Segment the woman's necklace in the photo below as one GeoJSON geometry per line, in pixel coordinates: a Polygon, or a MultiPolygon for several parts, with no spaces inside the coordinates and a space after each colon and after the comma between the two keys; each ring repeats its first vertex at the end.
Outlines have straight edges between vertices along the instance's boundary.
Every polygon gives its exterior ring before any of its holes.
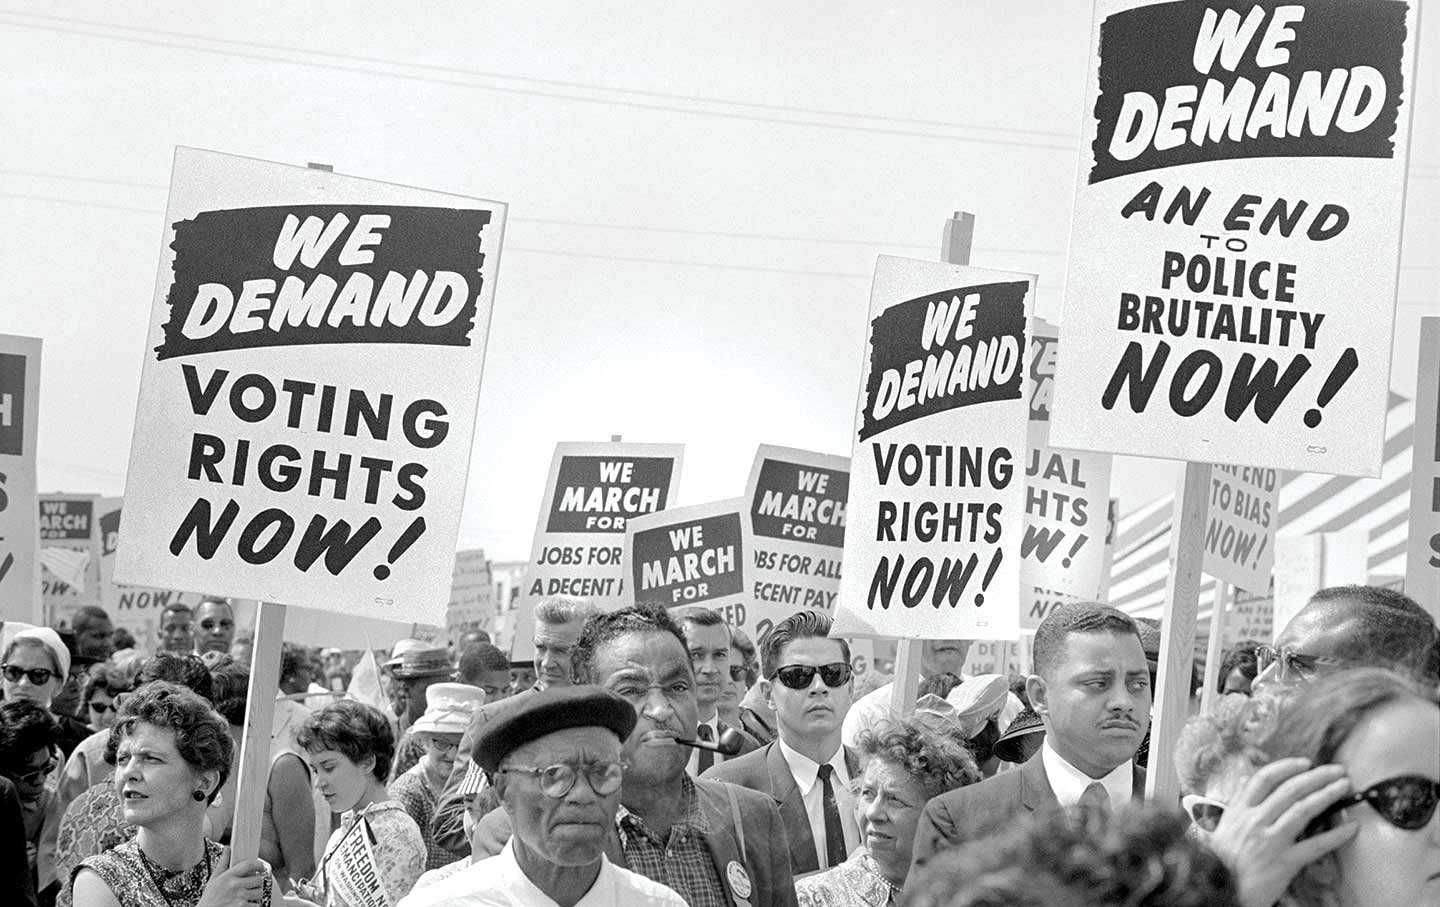
{"type": "Polygon", "coordinates": [[[197,904],[211,876],[211,864],[208,847],[204,848],[201,863],[175,872],[156,865],[145,853],[143,848],[137,847],[143,864],[152,882],[169,907],[197,904]],[[172,891],[167,889],[166,884],[177,883],[172,891]]]}

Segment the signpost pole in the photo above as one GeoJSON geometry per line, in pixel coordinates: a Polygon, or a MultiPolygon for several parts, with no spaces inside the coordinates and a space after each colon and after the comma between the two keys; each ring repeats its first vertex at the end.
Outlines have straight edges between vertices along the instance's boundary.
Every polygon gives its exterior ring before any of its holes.
{"type": "Polygon", "coordinates": [[[1224,655],[1224,628],[1230,603],[1234,601],[1236,589],[1222,580],[1216,579],[1209,633],[1204,680],[1202,688],[1202,712],[1211,713],[1218,704],[1220,698],[1217,689],[1220,681],[1219,674],[1220,663],[1224,655]]]}
{"type": "Polygon", "coordinates": [[[1179,795],[1179,782],[1174,763],[1163,754],[1173,753],[1182,725],[1187,718],[1199,593],[1202,581],[1203,545],[1212,467],[1210,463],[1186,462],[1179,478],[1175,500],[1169,552],[1170,572],[1166,581],[1166,592],[1161,621],[1162,627],[1158,682],[1153,699],[1150,752],[1161,756],[1148,763],[1146,799],[1162,803],[1174,803],[1179,795]]]}
{"type": "MultiPolygon", "coordinates": [[[[895,666],[890,705],[891,717],[903,718],[913,713],[918,694],[923,641],[900,639],[897,643],[895,666]]],[[[969,266],[975,226],[975,215],[968,212],[956,211],[943,227],[940,257],[946,263],[969,266]]]]}
{"type": "Polygon", "coordinates": [[[286,605],[262,601],[258,606],[247,697],[246,717],[241,740],[231,847],[232,864],[258,856],[262,815],[268,784],[270,741],[279,674],[286,610],[286,605]]]}

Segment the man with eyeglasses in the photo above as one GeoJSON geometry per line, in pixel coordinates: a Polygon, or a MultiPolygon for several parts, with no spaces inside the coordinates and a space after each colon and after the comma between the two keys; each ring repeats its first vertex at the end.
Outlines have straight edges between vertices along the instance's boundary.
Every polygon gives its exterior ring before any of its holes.
{"type": "MultiPolygon", "coordinates": [[[[720,614],[712,609],[696,606],[679,611],[679,624],[684,633],[694,675],[698,715],[695,737],[698,741],[715,744],[731,726],[722,720],[718,713],[718,703],[727,685],[732,682],[732,673],[738,670],[743,678],[743,665],[731,663],[731,632],[720,614]]],[[[693,776],[698,776],[716,764],[735,757],[697,747],[691,753],[686,769],[693,776]]],[[[733,729],[742,742],[737,756],[759,749],[759,741],[738,727],[733,729]]]]}
{"type": "Polygon", "coordinates": [[[1314,594],[1277,635],[1274,646],[1261,646],[1256,649],[1257,675],[1251,687],[1256,692],[1299,685],[1335,671],[1355,667],[1379,667],[1395,670],[1433,688],[1440,683],[1440,637],[1435,620],[1420,605],[1399,591],[1373,586],[1349,585],[1322,589],[1314,594]]]}
{"type": "Polygon", "coordinates": [[[850,788],[859,771],[857,752],[841,744],[842,723],[854,697],[849,645],[842,639],[830,638],[831,620],[827,614],[803,610],[776,623],[761,642],[762,689],[776,712],[778,739],[745,756],[714,767],[703,777],[736,784],[771,796],[777,802],[791,845],[791,867],[795,876],[839,865],[861,843],[850,788]]]}
{"type": "Polygon", "coordinates": [[[623,774],[622,745],[637,724],[634,710],[622,697],[593,686],[562,686],[498,702],[479,734],[471,757],[489,777],[515,833],[498,855],[474,862],[473,866],[405,897],[399,907],[450,905],[457,907],[575,907],[683,907],[685,901],[672,889],[613,863],[604,852],[616,820],[623,774]]]}

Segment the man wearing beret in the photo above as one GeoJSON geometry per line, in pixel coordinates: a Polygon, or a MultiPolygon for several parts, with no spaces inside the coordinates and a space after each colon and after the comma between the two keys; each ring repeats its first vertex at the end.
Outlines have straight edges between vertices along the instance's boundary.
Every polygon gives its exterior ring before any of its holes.
{"type": "Polygon", "coordinates": [[[623,698],[595,686],[568,686],[498,702],[480,733],[471,757],[489,776],[515,834],[498,855],[475,862],[471,867],[403,898],[401,907],[452,905],[456,907],[684,907],[685,902],[670,888],[612,863],[605,854],[606,841],[614,826],[623,774],[622,745],[637,724],[634,710],[623,698]]]}
{"type": "MultiPolygon", "coordinates": [[[[623,756],[628,765],[620,794],[621,807],[606,849],[612,860],[674,889],[692,907],[793,907],[796,903],[786,830],[772,798],[731,784],[692,778],[686,770],[689,750],[674,741],[692,736],[698,713],[693,670],[683,633],[662,606],[643,605],[596,616],[587,621],[573,652],[573,671],[577,682],[597,684],[620,695],[636,709],[639,719],[624,745],[623,756]]],[[[474,847],[490,851],[509,834],[504,813],[498,810],[482,818],[476,830],[474,847]]]]}

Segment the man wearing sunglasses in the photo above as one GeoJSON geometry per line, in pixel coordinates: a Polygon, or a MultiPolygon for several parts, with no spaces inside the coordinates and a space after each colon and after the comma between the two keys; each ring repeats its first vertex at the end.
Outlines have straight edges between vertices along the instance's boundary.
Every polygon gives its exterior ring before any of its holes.
{"type": "Polygon", "coordinates": [[[831,620],[827,614],[803,610],[775,624],[761,643],[762,689],[775,710],[779,739],[751,753],[713,768],[703,777],[735,784],[770,795],[778,803],[790,843],[791,870],[797,875],[839,865],[860,842],[850,787],[859,774],[857,752],[841,744],[842,723],[854,697],[849,645],[842,639],[830,638],[831,620]]]}
{"type": "Polygon", "coordinates": [[[1001,830],[1029,814],[1049,808],[1080,806],[1112,813],[1143,796],[1145,775],[1132,761],[1149,725],[1151,697],[1148,666],[1136,622],[1122,612],[1100,604],[1074,604],[1057,607],[1041,622],[1034,640],[1034,670],[1026,685],[1031,704],[1047,728],[1040,751],[1016,771],[1002,773],[976,784],[932,798],[922,813],[914,844],[915,866],[919,866],[940,849],[956,846],[1001,830]]]}
{"type": "MultiPolygon", "coordinates": [[[[726,686],[732,682],[732,672],[738,668],[743,675],[743,666],[731,663],[731,631],[719,613],[711,609],[696,606],[682,610],[678,616],[685,638],[695,679],[698,716],[695,739],[714,744],[731,726],[721,719],[718,712],[718,704],[726,686]]],[[[687,769],[693,777],[698,776],[714,765],[734,757],[699,748],[692,750],[687,769]]],[[[739,728],[734,728],[743,741],[737,756],[759,749],[758,740],[739,728]]]]}
{"type": "Polygon", "coordinates": [[[497,702],[479,733],[471,758],[487,773],[514,833],[499,855],[476,861],[465,870],[403,898],[400,906],[517,907],[579,903],[624,907],[682,907],[686,903],[672,889],[613,863],[604,853],[615,822],[625,766],[621,756],[622,745],[636,725],[636,713],[622,697],[593,686],[561,686],[497,702]]]}
{"type": "Polygon", "coordinates": [[[1432,688],[1440,684],[1440,643],[1435,620],[1417,602],[1400,592],[1380,587],[1351,585],[1320,589],[1278,634],[1274,646],[1260,646],[1256,651],[1258,673],[1252,685],[1254,692],[1295,687],[1342,669],[1360,667],[1381,667],[1409,675],[1432,688]]]}

